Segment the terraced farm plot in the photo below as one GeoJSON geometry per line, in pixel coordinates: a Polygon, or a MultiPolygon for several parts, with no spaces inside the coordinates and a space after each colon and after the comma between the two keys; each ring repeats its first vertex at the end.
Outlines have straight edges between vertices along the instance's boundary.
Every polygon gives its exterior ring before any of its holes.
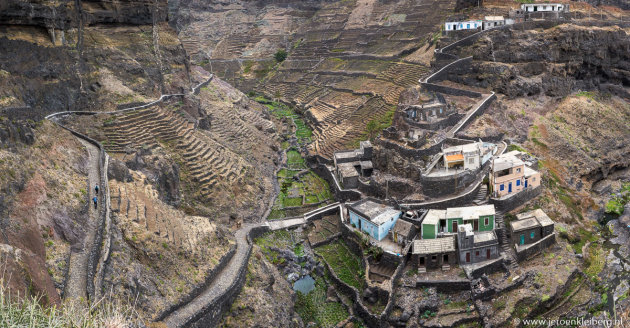
{"type": "Polygon", "coordinates": [[[259,96],[254,99],[258,102],[267,106],[271,113],[275,116],[280,119],[286,118],[293,122],[295,129],[295,136],[297,139],[299,145],[303,145],[307,144],[311,142],[312,131],[306,124],[302,118],[290,107],[282,103],[270,100],[261,96],[259,96]]]}
{"type": "Polygon", "coordinates": [[[295,310],[300,316],[304,322],[315,322],[318,327],[335,327],[340,322],[346,319],[349,314],[342,304],[338,302],[327,302],[327,287],[326,280],[322,277],[316,277],[315,282],[315,289],[305,295],[298,291],[295,306],[295,310]]]}
{"type": "Polygon", "coordinates": [[[347,247],[343,241],[337,240],[336,242],[321,246],[316,248],[316,252],[321,255],[340,279],[349,285],[355,287],[361,292],[365,286],[364,270],[359,256],[355,254],[347,247]]]}
{"type": "Polygon", "coordinates": [[[339,216],[335,215],[326,216],[319,220],[314,220],[314,228],[308,232],[308,238],[311,245],[315,243],[323,241],[327,239],[340,232],[340,220],[339,216]]]}
{"type": "Polygon", "coordinates": [[[332,193],[327,182],[311,171],[286,169],[283,169],[278,172],[278,182],[280,186],[280,192],[269,218],[270,220],[283,218],[287,216],[283,209],[312,205],[323,203],[332,199],[332,193]]]}
{"type": "Polygon", "coordinates": [[[278,253],[270,248],[289,249],[294,249],[294,246],[301,238],[300,234],[292,231],[284,230],[276,230],[278,231],[269,232],[254,240],[254,243],[259,246],[269,261],[275,264],[279,264],[278,253]]]}

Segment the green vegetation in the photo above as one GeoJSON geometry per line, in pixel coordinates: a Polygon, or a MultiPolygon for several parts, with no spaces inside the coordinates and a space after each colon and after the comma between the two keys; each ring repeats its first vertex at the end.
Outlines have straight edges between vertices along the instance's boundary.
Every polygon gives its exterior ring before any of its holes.
{"type": "Polygon", "coordinates": [[[283,262],[282,259],[278,259],[278,253],[270,248],[272,247],[277,248],[284,248],[293,249],[295,242],[292,233],[286,230],[276,230],[278,231],[269,232],[254,240],[254,243],[261,248],[262,252],[269,261],[274,264],[279,264],[283,262]]]}
{"type": "Polygon", "coordinates": [[[254,64],[254,62],[249,60],[247,61],[245,61],[243,67],[243,73],[247,74],[251,72],[251,69],[254,64]]]}
{"type": "Polygon", "coordinates": [[[372,141],[376,138],[383,129],[387,128],[392,125],[393,117],[395,110],[395,106],[394,106],[384,114],[379,117],[374,118],[367,123],[365,131],[360,135],[358,139],[353,141],[349,146],[356,148],[359,146],[360,141],[368,139],[372,141]]]}
{"type": "Polygon", "coordinates": [[[342,304],[337,302],[327,302],[327,285],[325,280],[322,276],[315,279],[315,289],[314,289],[306,295],[298,291],[295,306],[295,310],[300,316],[304,322],[315,322],[318,327],[335,327],[340,322],[344,320],[348,317],[348,313],[342,304]]]}
{"type": "Polygon", "coordinates": [[[283,49],[279,49],[274,55],[275,60],[279,63],[284,61],[287,57],[288,56],[287,52],[283,49]]]}
{"type": "Polygon", "coordinates": [[[101,300],[90,306],[72,302],[66,303],[62,308],[52,307],[46,308],[41,305],[43,299],[30,297],[12,298],[10,292],[4,287],[4,281],[0,281],[0,327],[46,327],[57,328],[74,327],[81,328],[104,327],[127,327],[136,318],[134,309],[126,304],[106,298],[101,300]]]}
{"type": "Polygon", "coordinates": [[[594,93],[596,92],[586,91],[581,91],[576,94],[577,97],[586,97],[590,99],[594,99],[596,94],[594,93]]]}
{"type": "Polygon", "coordinates": [[[365,273],[360,260],[359,256],[355,254],[347,247],[343,241],[338,240],[338,241],[317,248],[316,250],[325,260],[327,262],[338,277],[349,285],[355,287],[360,291],[363,290],[365,283],[365,273]]]}
{"type": "Polygon", "coordinates": [[[524,152],[529,154],[529,152],[520,146],[516,144],[510,144],[509,146],[508,144],[507,151],[509,152],[513,151],[517,151],[524,152]]]}
{"type": "Polygon", "coordinates": [[[621,191],[617,194],[612,194],[612,199],[608,201],[605,207],[606,213],[614,214],[618,216],[624,213],[624,207],[630,200],[630,182],[628,182],[623,184],[621,191]]]}
{"type": "Polygon", "coordinates": [[[287,163],[290,169],[302,169],[306,168],[305,161],[301,154],[296,150],[294,149],[290,149],[292,150],[287,151],[287,163]]]}
{"type": "Polygon", "coordinates": [[[306,124],[302,118],[290,107],[280,102],[274,101],[268,99],[263,96],[257,96],[254,100],[266,106],[270,111],[273,115],[282,120],[287,119],[292,122],[295,127],[295,135],[298,139],[298,145],[304,145],[311,142],[312,131],[306,124]]]}

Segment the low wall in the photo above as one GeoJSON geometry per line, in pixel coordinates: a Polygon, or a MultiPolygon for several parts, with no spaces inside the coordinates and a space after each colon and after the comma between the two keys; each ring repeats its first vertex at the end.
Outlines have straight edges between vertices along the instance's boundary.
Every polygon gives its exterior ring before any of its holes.
{"type": "Polygon", "coordinates": [[[474,265],[476,266],[469,266],[470,269],[465,269],[468,275],[473,279],[478,278],[485,274],[485,275],[489,275],[495,272],[501,271],[503,268],[503,258],[499,256],[499,258],[489,261],[482,266],[474,265]]]}
{"type": "Polygon", "coordinates": [[[546,248],[550,246],[556,242],[556,236],[555,232],[526,247],[521,247],[521,250],[516,250],[517,261],[520,262],[524,261],[533,256],[541,252],[546,248]]]}
{"type": "Polygon", "coordinates": [[[207,287],[218,275],[227,265],[232,258],[236,252],[237,245],[235,243],[229,250],[229,251],[220,258],[218,264],[212,269],[208,272],[204,281],[193,288],[187,295],[182,298],[176,303],[170,306],[160,313],[154,321],[163,321],[167,317],[191,301],[203,292],[207,287]]]}
{"type": "Polygon", "coordinates": [[[437,292],[447,293],[451,292],[470,291],[471,289],[471,281],[462,279],[458,280],[425,280],[417,279],[415,287],[419,289],[422,288],[436,288],[437,292]]]}
{"type": "Polygon", "coordinates": [[[425,79],[423,82],[428,83],[434,82],[436,81],[443,80],[448,73],[450,71],[454,69],[466,68],[470,67],[470,63],[472,62],[472,56],[464,58],[458,59],[446,65],[425,79]]]}
{"type": "Polygon", "coordinates": [[[395,149],[401,156],[406,157],[410,157],[416,160],[419,160],[436,154],[441,152],[441,148],[443,141],[437,143],[427,148],[421,149],[411,149],[397,144],[384,138],[380,138],[374,141],[382,147],[389,149],[395,149]]]}
{"type": "Polygon", "coordinates": [[[478,92],[461,89],[446,86],[432,83],[422,82],[421,85],[424,89],[431,91],[457,96],[463,96],[473,98],[479,98],[483,95],[478,92]]]}
{"type": "Polygon", "coordinates": [[[478,183],[475,187],[465,194],[463,195],[457,195],[450,198],[445,199],[431,200],[423,202],[413,203],[408,203],[400,204],[399,206],[406,209],[442,209],[445,207],[459,207],[463,206],[470,205],[475,198],[480,187],[482,183],[478,183]]]}
{"type": "Polygon", "coordinates": [[[477,108],[474,113],[467,118],[464,122],[455,129],[453,130],[453,134],[455,134],[459,131],[465,128],[471,122],[477,117],[483,114],[484,111],[490,106],[493,101],[497,98],[495,93],[493,92],[490,96],[485,99],[482,104],[478,107],[477,108]]]}
{"type": "Polygon", "coordinates": [[[427,130],[437,130],[442,129],[446,127],[453,126],[463,118],[466,114],[453,113],[446,118],[442,120],[434,122],[426,123],[417,122],[412,120],[405,116],[403,119],[405,123],[413,127],[419,128],[427,130]]]}
{"type": "Polygon", "coordinates": [[[541,194],[542,190],[542,184],[536,188],[526,189],[505,199],[490,198],[488,203],[495,205],[496,211],[508,212],[520,206],[541,194]]]}

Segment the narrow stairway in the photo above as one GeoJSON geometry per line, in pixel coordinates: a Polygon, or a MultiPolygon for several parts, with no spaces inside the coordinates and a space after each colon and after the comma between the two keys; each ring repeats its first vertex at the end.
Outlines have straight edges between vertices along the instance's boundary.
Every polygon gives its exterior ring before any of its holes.
{"type": "Polygon", "coordinates": [[[504,220],[504,214],[502,211],[498,211],[495,216],[496,222],[496,228],[499,240],[501,241],[500,245],[503,253],[506,260],[506,265],[511,274],[518,269],[518,263],[516,259],[516,255],[514,250],[512,247],[508,237],[506,228],[504,220]]]}

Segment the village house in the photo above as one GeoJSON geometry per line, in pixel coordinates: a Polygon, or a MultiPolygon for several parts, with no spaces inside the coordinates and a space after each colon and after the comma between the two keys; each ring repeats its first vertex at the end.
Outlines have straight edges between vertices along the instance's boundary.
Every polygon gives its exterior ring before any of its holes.
{"type": "Polygon", "coordinates": [[[453,109],[449,109],[449,107],[447,104],[437,101],[435,101],[430,103],[418,105],[409,105],[405,110],[408,118],[414,121],[419,122],[426,122],[430,123],[446,117],[453,112],[453,109]]]}
{"type": "Polygon", "coordinates": [[[535,188],[540,186],[541,180],[540,173],[530,167],[530,163],[526,163],[519,157],[526,154],[518,151],[513,151],[494,158],[491,164],[491,170],[489,174],[489,181],[493,197],[500,198],[513,195],[529,188],[535,188]]]}
{"type": "Polygon", "coordinates": [[[477,232],[473,231],[473,226],[470,224],[465,224],[458,227],[458,235],[457,239],[460,264],[472,264],[499,258],[499,245],[497,237],[494,230],[490,231],[477,232]]]}
{"type": "Polygon", "coordinates": [[[483,30],[486,30],[499,27],[506,25],[506,21],[503,16],[485,16],[483,23],[483,30]]]}
{"type": "Polygon", "coordinates": [[[442,234],[456,234],[458,230],[458,226],[470,224],[474,231],[491,231],[495,229],[495,210],[494,205],[482,205],[480,206],[458,207],[441,210],[433,209],[429,210],[422,221],[421,228],[421,235],[423,239],[431,239],[436,238],[442,234]]]}
{"type": "Polygon", "coordinates": [[[443,166],[447,172],[450,169],[477,170],[491,158],[496,151],[496,146],[497,145],[480,141],[473,143],[454,146],[442,149],[443,166]]]}
{"type": "Polygon", "coordinates": [[[372,173],[373,167],[371,159],[372,159],[372,151],[373,149],[370,141],[361,141],[359,149],[335,152],[333,155],[334,166],[336,175],[343,187],[347,189],[357,188],[359,177],[369,177],[372,173]]]}
{"type": "Polygon", "coordinates": [[[417,233],[417,229],[413,224],[402,219],[398,219],[390,231],[390,237],[392,241],[398,244],[403,246],[412,241],[415,237],[417,233]]]}
{"type": "Polygon", "coordinates": [[[527,13],[534,12],[569,12],[569,4],[553,3],[533,3],[531,4],[521,4],[521,10],[527,13]]]}
{"type": "Polygon", "coordinates": [[[470,21],[452,22],[446,22],[445,25],[445,30],[447,31],[468,30],[472,30],[480,28],[482,28],[483,22],[480,20],[468,20],[470,21]]]}
{"type": "Polygon", "coordinates": [[[401,215],[401,211],[395,209],[384,202],[371,198],[366,198],[347,206],[350,222],[354,227],[368,234],[373,238],[380,241],[387,236],[389,232],[401,215]]]}
{"type": "Polygon", "coordinates": [[[420,272],[424,272],[428,269],[437,269],[448,270],[453,265],[457,264],[457,253],[455,235],[451,235],[440,238],[432,239],[417,239],[413,241],[411,255],[412,263],[415,263],[420,272]]]}
{"type": "Polygon", "coordinates": [[[519,246],[534,244],[543,238],[550,235],[554,232],[554,223],[541,209],[537,209],[524,213],[518,214],[516,220],[510,222],[510,226],[511,240],[517,249],[518,250],[519,246]]]}

